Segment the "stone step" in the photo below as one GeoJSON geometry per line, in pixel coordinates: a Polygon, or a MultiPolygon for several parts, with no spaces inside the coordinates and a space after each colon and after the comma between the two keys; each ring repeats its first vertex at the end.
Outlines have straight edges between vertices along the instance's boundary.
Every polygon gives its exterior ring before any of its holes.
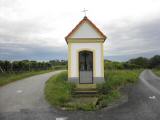
{"type": "Polygon", "coordinates": [[[76,89],[96,89],[96,84],[77,84],[76,87],[76,89]]]}
{"type": "Polygon", "coordinates": [[[70,106],[76,105],[80,105],[80,106],[84,104],[92,104],[96,106],[98,99],[99,98],[94,96],[94,97],[87,96],[85,97],[75,97],[71,99],[72,100],[68,102],[68,105],[72,105],[70,106]]]}
{"type": "Polygon", "coordinates": [[[82,90],[84,91],[75,91],[76,95],[77,93],[84,94],[94,94],[98,92],[94,90],[95,91],[91,90],[93,91],[88,91],[82,90]]]}
{"type": "Polygon", "coordinates": [[[76,96],[83,96],[81,97],[86,96],[96,96],[97,94],[96,84],[77,84],[74,91],[73,95],[76,96]]]}
{"type": "Polygon", "coordinates": [[[96,93],[74,93],[73,96],[76,97],[97,97],[99,95],[96,93]]]}
{"type": "Polygon", "coordinates": [[[79,95],[82,96],[88,96],[92,95],[93,96],[97,95],[97,91],[95,90],[82,90],[78,91],[80,90],[75,90],[73,94],[79,96],[79,95]]]}
{"type": "Polygon", "coordinates": [[[84,88],[86,89],[75,88],[74,91],[83,91],[81,92],[86,91],[97,91],[97,89],[96,89],[84,88]]]}

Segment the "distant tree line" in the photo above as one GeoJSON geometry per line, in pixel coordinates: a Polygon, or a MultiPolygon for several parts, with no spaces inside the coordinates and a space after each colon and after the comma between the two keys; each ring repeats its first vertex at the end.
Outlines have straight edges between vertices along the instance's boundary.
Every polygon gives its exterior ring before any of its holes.
{"type": "Polygon", "coordinates": [[[26,60],[16,61],[10,62],[12,61],[4,61],[0,60],[0,73],[5,72],[17,72],[32,71],[41,70],[56,69],[62,69],[62,67],[65,68],[67,64],[67,61],[65,60],[52,60],[48,62],[42,62],[32,61],[26,60]]]}
{"type": "MultiPolygon", "coordinates": [[[[56,69],[66,69],[67,67],[67,60],[60,60],[56,59],[58,60],[51,60],[48,62],[41,62],[25,60],[19,61],[12,61],[14,62],[8,61],[4,61],[0,60],[0,73],[5,72],[22,72],[26,71],[41,70],[56,69]]],[[[147,68],[151,69],[155,68],[156,69],[160,69],[160,55],[156,55],[149,59],[144,57],[140,57],[133,59],[131,59],[125,62],[115,62],[107,60],[105,60],[105,69],[134,69],[147,68]]]]}
{"type": "Polygon", "coordinates": [[[31,61],[27,60],[23,60],[21,61],[12,61],[14,62],[6,61],[0,61],[0,72],[21,72],[26,71],[41,70],[46,70],[51,68],[52,67],[50,63],[48,62],[43,62],[31,61]]]}
{"type": "Polygon", "coordinates": [[[54,66],[56,66],[67,65],[67,60],[61,60],[55,59],[57,60],[50,60],[49,63],[54,66]]]}
{"type": "Polygon", "coordinates": [[[53,66],[55,70],[63,69],[67,69],[67,65],[68,61],[66,60],[61,60],[55,59],[57,60],[50,60],[49,63],[53,66]]]}
{"type": "Polygon", "coordinates": [[[160,55],[157,55],[153,56],[153,57],[149,59],[144,57],[140,57],[133,59],[131,59],[126,62],[114,62],[107,60],[105,60],[105,69],[138,69],[142,68],[146,69],[147,68],[152,69],[156,68],[154,69],[160,69],[160,55]]]}

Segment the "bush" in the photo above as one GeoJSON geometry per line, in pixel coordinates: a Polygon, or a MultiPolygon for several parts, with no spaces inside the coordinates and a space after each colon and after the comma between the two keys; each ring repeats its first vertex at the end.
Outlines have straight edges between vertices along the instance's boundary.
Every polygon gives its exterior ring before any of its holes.
{"type": "Polygon", "coordinates": [[[160,68],[160,55],[155,55],[155,56],[151,58],[149,62],[150,64],[149,63],[150,68],[158,68],[156,67],[160,68]]]}
{"type": "Polygon", "coordinates": [[[4,73],[5,71],[5,73],[14,72],[26,72],[30,71],[43,70],[47,70],[51,69],[52,66],[51,65],[49,62],[43,62],[31,61],[27,60],[17,61],[10,62],[12,61],[4,61],[0,60],[0,73],[4,73]]]}
{"type": "Polygon", "coordinates": [[[98,85],[98,88],[99,92],[103,93],[101,94],[106,94],[108,91],[118,89],[116,88],[122,87],[127,84],[132,83],[134,83],[138,81],[138,78],[141,70],[109,70],[111,71],[107,70],[109,71],[105,71],[105,80],[106,82],[104,84],[98,85]]]}
{"type": "Polygon", "coordinates": [[[114,62],[108,61],[106,62],[105,63],[104,68],[107,69],[111,70],[112,69],[123,69],[124,68],[123,64],[119,62],[114,62]]]}
{"type": "Polygon", "coordinates": [[[129,61],[130,62],[118,62],[106,61],[104,65],[104,69],[107,70],[105,69],[110,70],[122,70],[126,69],[131,70],[143,68],[143,67],[137,64],[135,64],[129,61]]]}

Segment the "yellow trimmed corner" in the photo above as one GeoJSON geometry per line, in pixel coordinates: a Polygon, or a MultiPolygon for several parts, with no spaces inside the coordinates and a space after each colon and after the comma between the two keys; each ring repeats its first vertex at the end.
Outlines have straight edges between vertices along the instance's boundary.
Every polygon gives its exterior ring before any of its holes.
{"type": "Polygon", "coordinates": [[[104,50],[103,43],[101,43],[101,58],[102,62],[101,60],[102,64],[100,65],[102,65],[101,70],[102,68],[101,72],[102,70],[102,77],[104,77],[104,50]]]}
{"type": "Polygon", "coordinates": [[[68,78],[71,77],[71,43],[68,43],[68,78]]]}

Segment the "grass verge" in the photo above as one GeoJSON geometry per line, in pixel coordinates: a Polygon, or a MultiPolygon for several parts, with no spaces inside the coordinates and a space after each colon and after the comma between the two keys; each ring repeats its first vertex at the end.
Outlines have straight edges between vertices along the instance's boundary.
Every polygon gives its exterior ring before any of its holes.
{"type": "Polygon", "coordinates": [[[153,72],[158,76],[160,76],[160,70],[158,69],[153,70],[153,72]]]}
{"type": "Polygon", "coordinates": [[[58,106],[62,107],[66,105],[64,104],[70,100],[72,96],[71,94],[73,86],[71,83],[67,82],[67,73],[66,71],[61,73],[60,73],[56,75],[55,75],[49,79],[46,83],[45,90],[45,97],[50,104],[58,107],[58,106]]]}
{"type": "Polygon", "coordinates": [[[142,70],[114,70],[110,71],[108,70],[106,71],[105,72],[105,83],[97,85],[98,94],[99,95],[94,98],[89,97],[89,98],[78,97],[72,96],[72,93],[75,86],[67,81],[67,72],[64,72],[56,75],[51,78],[46,82],[45,91],[45,96],[47,100],[50,104],[55,106],[58,107],[64,107],[68,110],[84,110],[88,111],[95,110],[105,107],[109,105],[121,97],[120,88],[121,88],[129,84],[137,83],[139,75],[142,70]],[[98,103],[95,104],[94,102],[98,97],[98,103]]]}
{"type": "Polygon", "coordinates": [[[121,97],[120,88],[122,88],[127,85],[136,83],[138,80],[139,74],[140,74],[142,70],[113,70],[109,71],[105,71],[105,83],[101,84],[98,85],[99,100],[99,107],[102,108],[100,107],[105,107],[112,103],[121,97]]]}
{"type": "Polygon", "coordinates": [[[2,86],[14,81],[20,80],[27,77],[39,74],[41,74],[53,71],[54,70],[42,70],[40,71],[34,71],[26,72],[12,73],[1,73],[0,76],[0,86],[2,86]]]}

